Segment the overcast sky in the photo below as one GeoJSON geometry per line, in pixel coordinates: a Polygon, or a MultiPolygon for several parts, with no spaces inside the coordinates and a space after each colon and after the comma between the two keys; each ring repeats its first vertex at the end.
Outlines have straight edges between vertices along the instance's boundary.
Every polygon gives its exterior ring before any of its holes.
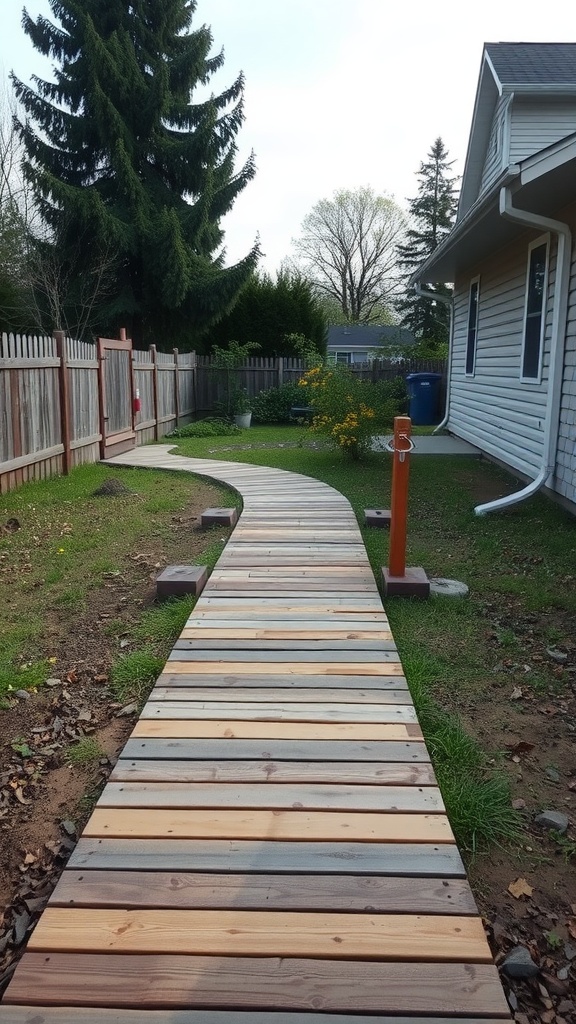
{"type": "MultiPolygon", "coordinates": [[[[199,0],[194,25],[210,24],[216,50],[225,47],[225,68],[211,81],[215,92],[225,88],[241,69],[246,75],[245,122],[239,136],[240,161],[255,150],[258,172],[224,222],[229,263],[244,256],[259,232],[267,269],[274,271],[291,251],[291,239],[298,235],[302,220],[314,203],[340,189],[367,185],[395,197],[403,207],[417,189],[415,174],[435,138],[441,136],[455,161],[454,171],[463,170],[483,41],[574,41],[576,30],[565,0],[550,0],[544,5],[526,0],[484,0],[476,5],[457,0],[442,0],[438,3],[409,0],[199,0]]],[[[20,28],[21,0],[0,0],[0,59],[5,75],[12,69],[26,81],[33,72],[46,77],[50,70],[20,28]]],[[[27,0],[28,13],[50,15],[48,0],[27,0]]]]}

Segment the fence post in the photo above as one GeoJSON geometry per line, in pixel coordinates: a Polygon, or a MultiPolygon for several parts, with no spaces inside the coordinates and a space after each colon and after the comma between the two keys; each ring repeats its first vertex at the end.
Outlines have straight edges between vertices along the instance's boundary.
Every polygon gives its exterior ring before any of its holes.
{"type": "Polygon", "coordinates": [[[284,379],[284,358],[280,355],[277,359],[277,386],[280,387],[283,385],[284,379]]]}
{"type": "Polygon", "coordinates": [[[174,376],[174,388],[175,410],[176,427],[179,427],[180,411],[179,380],[179,363],[178,365],[179,352],[178,348],[174,348],[173,353],[175,365],[174,376]]]}
{"type": "Polygon", "coordinates": [[[159,440],[159,427],[158,418],[159,414],[158,401],[158,375],[157,352],[156,345],[152,343],[149,347],[149,351],[151,355],[153,367],[152,375],[153,391],[153,403],[155,424],[154,427],[154,439],[159,440]]]}
{"type": "Polygon", "coordinates": [[[56,352],[60,362],[58,369],[60,408],[61,434],[62,443],[64,448],[62,466],[64,475],[68,475],[71,467],[71,443],[69,397],[69,376],[65,336],[64,331],[58,330],[53,333],[56,345],[56,352]]]}

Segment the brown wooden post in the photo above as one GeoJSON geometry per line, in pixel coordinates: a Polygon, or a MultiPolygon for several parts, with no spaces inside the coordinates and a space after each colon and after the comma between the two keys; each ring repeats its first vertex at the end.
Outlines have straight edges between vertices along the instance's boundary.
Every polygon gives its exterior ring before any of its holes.
{"type": "Polygon", "coordinates": [[[155,424],[154,427],[154,436],[155,440],[159,440],[159,426],[158,419],[159,415],[158,392],[158,377],[157,354],[156,344],[149,345],[149,349],[152,359],[153,369],[152,373],[153,391],[153,403],[155,424]]]}
{"type": "Polygon", "coordinates": [[[98,389],[99,411],[99,421],[101,437],[100,446],[100,458],[104,459],[105,455],[106,441],[106,428],[107,420],[105,404],[105,372],[104,361],[106,357],[102,338],[97,338],[97,345],[98,369],[98,389]]]}
{"type": "Polygon", "coordinates": [[[126,329],[124,328],[120,328],[119,335],[120,333],[120,339],[121,341],[125,341],[127,340],[127,336],[126,329]]]}
{"type": "Polygon", "coordinates": [[[179,379],[179,367],[178,362],[179,352],[178,348],[174,348],[173,351],[175,365],[174,376],[175,415],[176,427],[179,425],[180,413],[179,379]]]}
{"type": "Polygon", "coordinates": [[[65,336],[63,330],[54,331],[54,337],[56,344],[56,350],[60,363],[58,368],[61,428],[61,440],[64,447],[62,465],[63,474],[67,476],[71,468],[71,449],[69,377],[65,336]]]}

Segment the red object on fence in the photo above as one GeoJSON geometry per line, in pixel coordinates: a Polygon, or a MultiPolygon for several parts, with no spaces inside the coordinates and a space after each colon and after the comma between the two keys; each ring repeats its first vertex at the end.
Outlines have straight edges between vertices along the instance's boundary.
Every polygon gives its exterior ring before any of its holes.
{"type": "Polygon", "coordinates": [[[391,495],[391,513],[389,563],[389,574],[394,577],[404,577],[406,572],[407,513],[408,509],[409,453],[413,446],[411,439],[411,419],[406,416],[399,416],[394,418],[394,442],[391,495]]]}
{"type": "Polygon", "coordinates": [[[133,409],[134,413],[139,413],[141,410],[141,402],[139,389],[135,389],[135,395],[133,401],[133,409]]]}

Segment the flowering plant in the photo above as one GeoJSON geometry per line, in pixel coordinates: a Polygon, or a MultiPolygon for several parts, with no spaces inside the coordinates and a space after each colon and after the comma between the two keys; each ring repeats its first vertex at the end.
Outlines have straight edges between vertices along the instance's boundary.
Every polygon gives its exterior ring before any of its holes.
{"type": "Polygon", "coordinates": [[[310,368],[299,381],[299,385],[307,391],[309,404],[314,407],[315,413],[310,425],[312,431],[325,435],[333,445],[354,459],[358,459],[370,449],[372,437],[378,432],[389,428],[398,410],[397,403],[393,400],[383,396],[381,388],[362,378],[347,368],[339,365],[327,366],[323,365],[310,368]]]}

